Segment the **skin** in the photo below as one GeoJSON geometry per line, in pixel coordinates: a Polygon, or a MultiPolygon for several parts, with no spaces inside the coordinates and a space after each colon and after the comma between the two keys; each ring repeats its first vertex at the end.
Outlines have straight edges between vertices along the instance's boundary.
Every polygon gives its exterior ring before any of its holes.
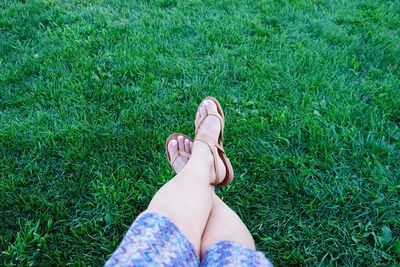
{"type": "MultiPolygon", "coordinates": [[[[165,215],[174,223],[193,245],[196,251],[202,258],[206,250],[212,245],[222,240],[234,241],[248,248],[255,249],[254,241],[248,229],[240,219],[237,214],[226,205],[214,192],[214,187],[210,185],[215,179],[215,172],[213,162],[213,156],[207,144],[195,140],[192,144],[188,139],[184,140],[183,136],[179,136],[176,140],[172,140],[168,146],[168,152],[171,156],[178,149],[183,150],[191,155],[190,159],[180,157],[172,164],[177,174],[156,193],[145,212],[159,213],[165,215]]],[[[202,102],[198,110],[195,123],[196,127],[202,119],[206,117],[201,125],[198,133],[206,133],[217,142],[220,130],[220,121],[214,116],[207,116],[206,109],[216,111],[218,107],[211,101],[207,100],[202,102]]],[[[220,158],[218,158],[218,169],[220,177],[224,177],[226,170],[220,158]]]]}

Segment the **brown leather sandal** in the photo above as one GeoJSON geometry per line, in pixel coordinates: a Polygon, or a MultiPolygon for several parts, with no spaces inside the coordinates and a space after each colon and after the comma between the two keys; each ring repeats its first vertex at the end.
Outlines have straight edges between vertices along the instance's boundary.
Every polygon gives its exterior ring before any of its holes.
{"type": "Polygon", "coordinates": [[[170,155],[168,151],[168,144],[173,140],[177,140],[178,135],[179,136],[183,136],[185,138],[183,139],[188,139],[192,142],[194,141],[189,137],[183,134],[179,133],[175,133],[173,134],[172,134],[167,138],[165,147],[166,149],[166,153],[167,157],[172,169],[175,171],[173,165],[173,164],[178,157],[181,156],[186,157],[188,160],[190,157],[192,155],[184,151],[180,151],[178,148],[170,157],[170,155]]]}
{"type": "Polygon", "coordinates": [[[224,129],[224,114],[222,108],[220,104],[214,97],[208,96],[203,100],[199,106],[200,107],[205,100],[209,100],[216,104],[217,108],[217,113],[210,111],[206,108],[207,116],[206,116],[204,116],[195,129],[196,136],[194,140],[202,141],[208,145],[212,153],[214,160],[214,166],[216,178],[214,184],[215,185],[226,185],[232,182],[234,175],[233,168],[228,158],[225,153],[222,142],[224,129]],[[202,124],[204,120],[208,116],[215,116],[220,120],[221,128],[220,134],[218,138],[218,142],[216,144],[213,138],[206,134],[198,134],[198,131],[202,124]],[[226,174],[224,178],[219,177],[218,166],[218,161],[216,155],[219,155],[226,169],[226,174]]]}

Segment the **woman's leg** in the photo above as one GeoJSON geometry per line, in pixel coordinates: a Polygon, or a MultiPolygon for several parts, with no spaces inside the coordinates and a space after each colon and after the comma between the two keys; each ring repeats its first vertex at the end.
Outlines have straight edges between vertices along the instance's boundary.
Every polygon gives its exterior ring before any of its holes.
{"type": "MultiPolygon", "coordinates": [[[[171,180],[162,187],[155,195],[151,201],[145,213],[158,213],[167,216],[191,242],[200,256],[201,239],[211,211],[212,204],[212,192],[210,189],[210,184],[215,178],[215,174],[213,164],[213,157],[209,147],[205,143],[198,141],[194,141],[191,156],[189,160],[182,170],[171,180]]],[[[207,116],[198,132],[204,133],[217,140],[220,130],[220,121],[214,116],[207,116]]],[[[197,117],[198,120],[202,119],[202,116],[206,116],[206,108],[200,107],[197,117]]],[[[225,177],[225,169],[221,159],[218,167],[221,177],[225,177]]],[[[210,101],[206,101],[201,105],[210,105],[212,109],[216,110],[216,106],[210,101]]],[[[173,140],[170,148],[169,146],[169,153],[175,144],[173,140]]],[[[181,145],[179,139],[178,146],[181,145]]]]}
{"type": "Polygon", "coordinates": [[[154,196],[145,212],[159,213],[168,217],[189,240],[194,246],[198,253],[200,250],[201,237],[209,215],[212,205],[212,201],[210,191],[210,178],[209,178],[212,161],[210,150],[205,144],[194,142],[192,155],[190,159],[183,170],[161,188],[154,196]]]}
{"type": "Polygon", "coordinates": [[[251,249],[255,249],[254,241],[249,231],[245,225],[241,220],[237,214],[231,209],[217,196],[213,190],[211,190],[212,207],[210,215],[202,238],[201,249],[201,257],[203,257],[207,249],[212,245],[220,241],[233,241],[243,246],[251,249]]]}

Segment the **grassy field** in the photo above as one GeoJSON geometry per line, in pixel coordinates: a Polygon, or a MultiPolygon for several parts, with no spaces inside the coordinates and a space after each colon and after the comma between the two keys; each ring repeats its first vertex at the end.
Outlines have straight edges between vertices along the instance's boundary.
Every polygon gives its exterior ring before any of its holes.
{"type": "Polygon", "coordinates": [[[194,112],[202,98],[210,94],[220,99],[227,116],[225,145],[237,175],[233,184],[218,193],[243,219],[254,235],[258,249],[262,251],[278,266],[399,266],[400,260],[400,1],[266,0],[204,0],[92,1],[74,0],[16,1],[2,0],[0,7],[0,265],[102,265],[116,247],[135,216],[142,211],[158,188],[171,178],[172,173],[164,156],[164,140],[172,131],[193,135],[194,112]]]}

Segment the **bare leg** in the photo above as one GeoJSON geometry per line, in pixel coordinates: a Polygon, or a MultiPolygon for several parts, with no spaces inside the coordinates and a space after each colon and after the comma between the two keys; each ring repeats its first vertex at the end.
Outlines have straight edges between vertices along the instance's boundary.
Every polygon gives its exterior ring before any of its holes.
{"type": "MultiPolygon", "coordinates": [[[[168,217],[180,230],[189,240],[194,246],[200,256],[201,239],[212,207],[212,192],[210,189],[210,183],[214,181],[215,177],[213,162],[213,157],[209,147],[204,143],[196,140],[193,144],[191,157],[182,170],[156,193],[145,212],[153,212],[162,214],[168,217]]],[[[202,133],[206,133],[211,137],[217,140],[220,130],[220,122],[215,116],[207,116],[198,132],[202,133]]],[[[219,161],[218,171],[220,172],[221,177],[225,177],[225,169],[222,161],[219,161]]],[[[197,119],[201,119],[202,116],[206,116],[205,108],[200,107],[197,119]]],[[[209,105],[216,110],[216,105],[209,101],[205,101],[204,105],[209,105]]],[[[173,147],[177,143],[172,143],[173,147]]],[[[178,146],[180,141],[178,138],[178,146]]]]}
{"type": "Polygon", "coordinates": [[[248,248],[255,249],[255,244],[253,239],[249,231],[245,225],[241,220],[237,214],[231,209],[211,190],[212,205],[212,209],[202,238],[201,249],[201,257],[203,257],[207,249],[212,245],[220,241],[233,241],[242,245],[248,248]]]}
{"type": "Polygon", "coordinates": [[[166,184],[156,193],[145,212],[153,212],[162,214],[168,217],[180,230],[189,240],[194,246],[198,253],[200,248],[201,237],[205,227],[212,205],[212,201],[209,187],[210,181],[209,175],[212,164],[212,157],[209,148],[205,144],[194,142],[192,155],[185,168],[170,181],[166,184]]]}

